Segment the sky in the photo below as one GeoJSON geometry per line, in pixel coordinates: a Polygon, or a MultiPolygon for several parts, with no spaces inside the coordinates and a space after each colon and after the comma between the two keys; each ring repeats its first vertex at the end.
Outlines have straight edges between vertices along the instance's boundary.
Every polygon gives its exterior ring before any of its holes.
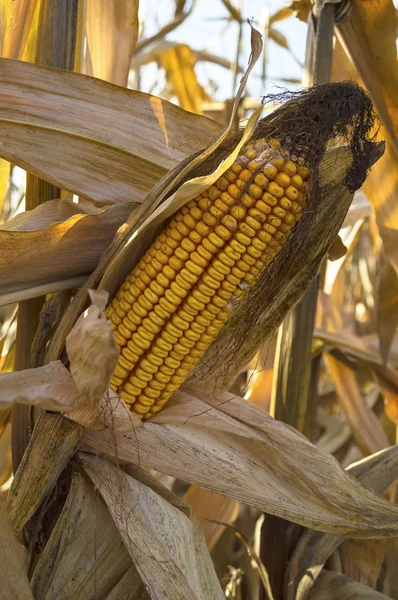
{"type": "MultiPolygon", "coordinates": [[[[238,24],[232,23],[225,30],[228,13],[221,0],[197,0],[192,12],[185,22],[167,36],[168,40],[186,43],[195,50],[205,50],[234,62],[236,53],[238,24]]],[[[294,90],[297,86],[281,82],[279,78],[284,77],[300,79],[302,70],[299,63],[304,61],[306,25],[293,16],[273,26],[286,37],[297,60],[286,50],[269,40],[267,46],[267,74],[265,86],[262,77],[261,58],[249,80],[248,91],[253,98],[275,91],[275,85],[284,86],[294,90]]],[[[140,0],[140,15],[145,24],[145,37],[154,33],[163,25],[169,21],[173,10],[173,2],[168,0],[140,0]]],[[[233,75],[225,69],[214,64],[199,62],[196,70],[199,81],[203,84],[210,79],[214,82],[216,89],[212,96],[217,100],[224,100],[233,95],[233,75]]],[[[240,0],[241,13],[245,18],[254,19],[254,24],[264,21],[265,14],[271,15],[287,3],[282,0],[240,0]]],[[[250,53],[250,26],[245,24],[241,57],[241,65],[246,66],[250,53]]],[[[149,91],[144,87],[152,84],[156,75],[156,66],[152,65],[146,69],[143,79],[143,91],[149,91]]],[[[163,82],[159,81],[159,85],[152,90],[156,95],[160,90],[163,82]]],[[[232,0],[233,5],[237,7],[237,0],[232,0]]]]}

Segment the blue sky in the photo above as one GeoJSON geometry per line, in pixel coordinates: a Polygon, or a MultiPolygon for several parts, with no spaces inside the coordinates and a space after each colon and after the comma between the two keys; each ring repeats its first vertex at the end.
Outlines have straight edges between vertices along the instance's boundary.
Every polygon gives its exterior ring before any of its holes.
{"type": "MultiPolygon", "coordinates": [[[[234,22],[225,31],[225,18],[228,13],[221,0],[197,0],[191,15],[180,27],[167,36],[168,40],[186,43],[196,50],[205,50],[233,61],[236,55],[237,33],[238,26],[234,22]]],[[[270,40],[267,47],[267,81],[265,88],[261,77],[262,65],[258,63],[249,82],[248,90],[253,97],[257,97],[265,93],[273,91],[273,84],[294,88],[293,84],[283,84],[279,77],[301,78],[301,68],[288,52],[270,40]]],[[[141,0],[140,9],[141,16],[145,18],[145,36],[152,34],[170,20],[173,4],[167,0],[141,0]]],[[[214,94],[214,99],[223,100],[232,96],[232,74],[223,68],[209,63],[198,63],[197,74],[199,81],[203,84],[210,79],[216,83],[217,89],[214,94]]],[[[300,62],[304,61],[306,25],[295,18],[291,17],[276,24],[275,28],[285,35],[293,52],[300,62]]],[[[245,18],[254,18],[254,21],[260,22],[265,10],[272,15],[286,3],[280,0],[270,0],[266,2],[259,0],[241,0],[241,12],[245,18]]],[[[243,48],[241,55],[241,65],[246,65],[250,52],[250,29],[247,24],[244,28],[243,48]]],[[[144,77],[143,84],[153,80],[156,70],[153,64],[144,77]]],[[[236,0],[232,0],[233,5],[237,5],[236,0]]],[[[160,89],[153,89],[154,94],[160,89]]]]}

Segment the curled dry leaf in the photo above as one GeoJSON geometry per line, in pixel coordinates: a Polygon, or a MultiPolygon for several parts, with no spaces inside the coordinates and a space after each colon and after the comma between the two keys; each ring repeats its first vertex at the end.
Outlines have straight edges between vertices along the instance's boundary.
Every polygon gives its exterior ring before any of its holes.
{"type": "Polygon", "coordinates": [[[1,558],[0,564],[1,598],[14,598],[18,600],[33,600],[33,595],[30,587],[25,560],[26,560],[25,551],[16,538],[13,531],[9,515],[6,508],[4,499],[0,498],[0,536],[1,558]]]}
{"type": "Polygon", "coordinates": [[[66,349],[70,364],[70,371],[78,389],[93,412],[97,412],[98,405],[107,390],[110,378],[116,366],[119,350],[114,339],[111,322],[106,319],[105,310],[108,299],[108,293],[104,291],[96,291],[90,290],[91,305],[80,317],[66,339],[66,349]]]}
{"type": "Polygon", "coordinates": [[[90,199],[101,206],[123,201],[142,201],[146,194],[163,175],[192,153],[206,146],[214,135],[220,131],[220,125],[199,115],[195,115],[157,97],[123,88],[83,75],[5,59],[0,59],[1,133],[0,156],[41,177],[45,176],[49,182],[90,199]]]}
{"type": "Polygon", "coordinates": [[[161,600],[222,600],[224,596],[207,550],[203,534],[194,514],[189,517],[181,510],[165,500],[150,488],[128,475],[119,471],[108,462],[87,454],[80,454],[80,459],[85,470],[101,494],[108,508],[129,553],[151,597],[161,600]]]}
{"type": "MultiPolygon", "coordinates": [[[[287,600],[305,600],[322,570],[326,561],[339,546],[343,542],[343,538],[306,530],[301,536],[290,562],[287,574],[288,593],[287,600]]],[[[347,469],[362,483],[377,494],[383,494],[394,480],[398,477],[398,445],[384,450],[351,465],[347,469]]]]}
{"type": "Polygon", "coordinates": [[[149,469],[153,469],[240,501],[259,509],[311,528],[351,537],[368,538],[396,535],[398,531],[398,508],[377,496],[348,476],[332,456],[316,448],[304,437],[288,426],[274,420],[260,409],[238,397],[228,393],[207,393],[193,388],[190,392],[179,392],[164,410],[135,431],[120,433],[105,428],[102,432],[85,431],[83,440],[95,449],[149,469]]]}
{"type": "Polygon", "coordinates": [[[6,408],[17,402],[21,404],[30,405],[47,410],[66,412],[86,403],[86,399],[81,395],[71,374],[65,367],[61,361],[54,361],[42,367],[20,371],[0,374],[0,408],[6,408]]]}
{"type": "MultiPolygon", "coordinates": [[[[32,577],[32,587],[35,597],[50,600],[68,600],[72,598],[105,598],[112,589],[131,566],[131,559],[113,522],[106,508],[89,480],[82,471],[76,470],[72,478],[66,502],[34,569],[32,577]]],[[[136,576],[137,590],[142,588],[142,581],[136,576]]],[[[129,592],[133,598],[134,587],[129,592]]]]}
{"type": "MultiPolygon", "coordinates": [[[[129,202],[113,206],[104,211],[95,210],[97,214],[85,207],[66,200],[51,200],[32,210],[19,215],[0,228],[0,241],[2,249],[0,261],[0,305],[18,301],[24,297],[29,290],[38,286],[52,286],[51,292],[61,288],[62,282],[82,276],[87,277],[96,267],[101,256],[111,241],[117,230],[126,220],[136,205],[129,202]]],[[[42,289],[37,295],[46,291],[42,289]]]]}

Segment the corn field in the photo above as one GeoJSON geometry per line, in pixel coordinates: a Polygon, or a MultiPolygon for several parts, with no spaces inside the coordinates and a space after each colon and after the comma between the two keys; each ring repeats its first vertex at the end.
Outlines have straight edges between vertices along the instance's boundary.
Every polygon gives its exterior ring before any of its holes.
{"type": "Polygon", "coordinates": [[[163,0],[0,0],[0,600],[323,600],[398,599],[397,427],[398,423],[398,114],[397,13],[393,0],[295,0],[285,5],[277,0],[163,0]]]}

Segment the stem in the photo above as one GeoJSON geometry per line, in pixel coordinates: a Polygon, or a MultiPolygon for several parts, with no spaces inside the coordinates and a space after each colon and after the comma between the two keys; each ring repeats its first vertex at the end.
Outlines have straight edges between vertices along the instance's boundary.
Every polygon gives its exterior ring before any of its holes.
{"type": "MultiPolygon", "coordinates": [[[[67,70],[73,70],[76,40],[78,5],[78,0],[41,0],[39,21],[36,45],[36,63],[67,70]]],[[[31,355],[31,347],[39,322],[39,316],[46,297],[39,297],[19,303],[18,312],[15,371],[34,367],[31,355]]],[[[29,406],[15,405],[12,412],[12,451],[13,469],[15,473],[19,465],[30,438],[31,430],[31,411],[29,406]]],[[[36,177],[28,175],[26,189],[26,210],[31,210],[47,200],[54,199],[59,196],[59,189],[36,177]]]]}
{"type": "MultiPolygon", "coordinates": [[[[313,419],[316,412],[316,385],[315,380],[317,369],[314,370],[314,378],[311,377],[312,361],[312,345],[318,293],[319,277],[313,280],[300,301],[289,313],[279,329],[275,361],[274,385],[271,404],[271,413],[276,419],[286,422],[311,438],[314,432],[313,419]]],[[[309,21],[306,52],[306,63],[303,81],[305,85],[324,83],[331,80],[335,13],[335,5],[325,2],[317,19],[312,12],[309,21]]],[[[283,600],[285,587],[284,580],[285,569],[294,545],[290,540],[298,534],[297,527],[286,521],[265,514],[261,533],[260,556],[270,576],[272,588],[276,599],[283,600]]],[[[264,590],[260,590],[260,600],[265,600],[264,590]]]]}

